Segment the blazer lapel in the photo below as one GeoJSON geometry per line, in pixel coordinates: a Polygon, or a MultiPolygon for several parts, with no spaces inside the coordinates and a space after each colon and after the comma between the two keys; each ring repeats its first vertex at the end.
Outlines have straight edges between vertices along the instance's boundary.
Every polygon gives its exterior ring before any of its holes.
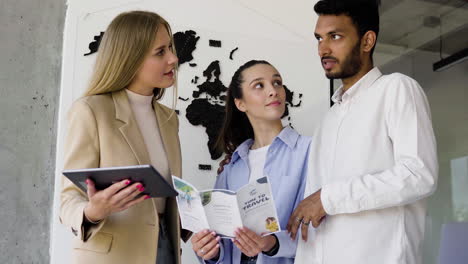
{"type": "MultiPolygon", "coordinates": [[[[178,128],[174,126],[173,122],[168,121],[173,118],[164,111],[156,100],[153,100],[153,107],[155,111],[157,121],[160,133],[170,168],[171,174],[176,176],[181,177],[181,173],[180,146],[178,135],[178,128]]],[[[176,115],[175,111],[173,114],[176,115]]]]}
{"type": "Polygon", "coordinates": [[[150,160],[148,152],[143,138],[139,129],[138,124],[135,119],[126,93],[124,89],[113,93],[111,93],[114,101],[116,114],[116,119],[123,122],[119,129],[132,151],[138,161],[140,165],[150,164],[150,160]]]}

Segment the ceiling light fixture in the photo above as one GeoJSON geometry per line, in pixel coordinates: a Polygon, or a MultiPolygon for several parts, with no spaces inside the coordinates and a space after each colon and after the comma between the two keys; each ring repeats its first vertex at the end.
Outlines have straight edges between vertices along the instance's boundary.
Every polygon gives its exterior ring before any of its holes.
{"type": "Polygon", "coordinates": [[[468,48],[466,48],[448,57],[444,58],[439,61],[434,63],[433,66],[433,71],[435,71],[439,72],[444,70],[454,65],[463,61],[468,60],[468,48]]]}
{"type": "Polygon", "coordinates": [[[433,66],[433,71],[438,72],[442,71],[451,67],[454,65],[459,63],[468,59],[468,47],[465,48],[445,58],[442,57],[442,21],[440,17],[439,18],[435,17],[429,17],[425,18],[424,23],[428,25],[432,25],[432,27],[435,27],[438,23],[439,29],[439,50],[440,60],[434,63],[433,66]]]}

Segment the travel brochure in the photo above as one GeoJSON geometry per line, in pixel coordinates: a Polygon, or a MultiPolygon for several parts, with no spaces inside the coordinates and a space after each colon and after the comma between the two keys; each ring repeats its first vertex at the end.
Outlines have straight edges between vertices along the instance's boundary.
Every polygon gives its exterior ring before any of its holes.
{"type": "Polygon", "coordinates": [[[205,229],[213,230],[219,235],[224,238],[234,237],[234,229],[241,227],[246,227],[260,235],[266,235],[281,231],[270,185],[267,177],[263,177],[240,188],[237,192],[221,189],[211,189],[203,191],[198,191],[192,184],[177,177],[172,176],[174,188],[179,194],[176,198],[180,214],[182,224],[182,228],[195,232],[205,229]]]}

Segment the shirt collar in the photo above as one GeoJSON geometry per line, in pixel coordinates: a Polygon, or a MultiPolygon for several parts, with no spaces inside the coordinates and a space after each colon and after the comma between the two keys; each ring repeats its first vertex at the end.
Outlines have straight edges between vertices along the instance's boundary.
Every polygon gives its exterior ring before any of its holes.
{"type": "Polygon", "coordinates": [[[375,67],[367,73],[357,82],[352,86],[344,93],[343,92],[343,86],[340,86],[338,90],[334,93],[332,97],[332,101],[335,103],[348,100],[354,97],[360,93],[368,89],[378,78],[382,76],[382,74],[378,68],[376,67],[375,67]]]}
{"type": "MultiPolygon", "coordinates": [[[[277,142],[282,142],[290,148],[294,148],[298,140],[299,136],[298,132],[293,129],[289,126],[285,126],[282,130],[274,139],[270,147],[270,148],[280,143],[277,142]]],[[[249,150],[253,143],[253,139],[246,139],[242,144],[237,147],[232,156],[232,162],[234,162],[241,157],[245,161],[248,157],[249,150]]]]}

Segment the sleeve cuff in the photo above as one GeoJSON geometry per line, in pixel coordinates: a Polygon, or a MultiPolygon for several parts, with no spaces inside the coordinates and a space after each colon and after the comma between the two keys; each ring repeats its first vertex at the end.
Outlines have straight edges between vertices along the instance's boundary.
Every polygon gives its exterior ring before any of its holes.
{"type": "Polygon", "coordinates": [[[294,258],[296,250],[297,242],[297,237],[295,241],[292,241],[290,237],[286,232],[287,231],[282,231],[280,232],[275,234],[278,240],[278,250],[274,255],[270,256],[264,254],[265,257],[272,258],[294,258]]]}
{"type": "Polygon", "coordinates": [[[322,203],[323,208],[327,215],[335,215],[337,210],[336,209],[333,204],[331,197],[332,197],[332,193],[333,185],[326,185],[322,187],[321,192],[320,198],[322,203]]]}
{"type": "Polygon", "coordinates": [[[278,253],[280,246],[280,244],[278,238],[275,234],[272,234],[272,237],[273,235],[275,239],[275,243],[273,247],[268,251],[267,252],[263,251],[261,252],[265,255],[270,257],[276,255],[278,253]]]}
{"type": "Polygon", "coordinates": [[[354,213],[359,212],[373,206],[372,200],[366,199],[361,198],[363,197],[354,198],[349,195],[348,190],[351,188],[347,182],[338,182],[326,185],[322,187],[321,192],[321,199],[322,205],[326,214],[331,215],[343,214],[348,213],[354,213]]]}
{"type": "Polygon", "coordinates": [[[84,206],[81,211],[82,213],[82,217],[80,222],[80,226],[79,230],[81,231],[79,236],[81,240],[85,242],[92,238],[103,226],[106,221],[107,218],[103,219],[96,223],[88,222],[90,220],[86,220],[86,217],[84,213],[84,206]]]}

